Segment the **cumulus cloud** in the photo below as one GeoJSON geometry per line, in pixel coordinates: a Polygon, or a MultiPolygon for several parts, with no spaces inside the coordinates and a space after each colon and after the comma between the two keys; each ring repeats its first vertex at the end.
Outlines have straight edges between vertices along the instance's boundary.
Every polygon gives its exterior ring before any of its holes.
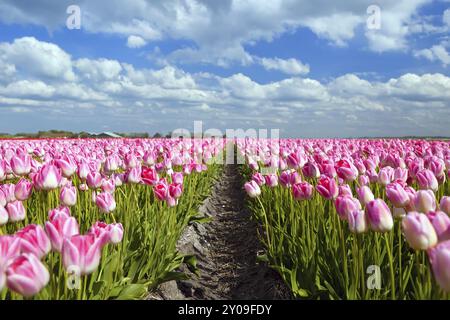
{"type": "Polygon", "coordinates": [[[146,45],[147,44],[146,40],[139,36],[131,35],[130,35],[127,40],[127,46],[130,48],[140,48],[146,45]]]}
{"type": "MultiPolygon", "coordinates": [[[[130,0],[125,5],[121,0],[95,1],[80,0],[77,4],[82,8],[82,28],[88,32],[113,34],[127,38],[128,47],[139,47],[152,40],[167,39],[179,39],[191,41],[192,45],[179,49],[175,49],[167,58],[169,63],[178,62],[210,63],[225,66],[235,63],[247,65],[254,61],[245,48],[259,41],[272,41],[284,33],[301,28],[308,28],[318,36],[337,46],[344,46],[355,37],[355,33],[358,28],[365,28],[368,7],[374,3],[370,0],[351,0],[345,1],[323,0],[318,3],[307,0],[278,0],[262,2],[258,0],[240,1],[231,0],[221,1],[189,0],[148,1],[130,0]]],[[[408,46],[408,39],[417,10],[432,0],[381,0],[377,2],[381,9],[381,29],[366,32],[370,49],[379,52],[394,50],[405,50],[408,46]]],[[[65,11],[68,5],[72,4],[70,0],[52,1],[48,0],[32,3],[10,0],[3,0],[0,4],[0,21],[8,23],[26,23],[43,25],[50,29],[65,26],[65,11]]]]}
{"type": "Polygon", "coordinates": [[[296,59],[292,58],[288,59],[272,58],[260,58],[258,62],[267,70],[277,70],[289,75],[305,75],[309,73],[310,69],[309,64],[304,64],[300,61],[296,59]]]}
{"type": "Polygon", "coordinates": [[[450,55],[445,46],[443,42],[441,44],[432,46],[431,48],[418,50],[414,52],[414,56],[417,58],[423,58],[427,59],[431,61],[437,61],[441,62],[444,67],[447,67],[450,63],[450,55]]]}
{"type": "MultiPolygon", "coordinates": [[[[292,136],[303,130],[312,134],[339,136],[358,134],[357,128],[371,134],[417,133],[417,123],[421,124],[419,133],[450,134],[447,120],[450,113],[450,77],[439,73],[418,75],[411,73],[384,81],[370,81],[354,74],[346,74],[326,82],[294,75],[278,81],[261,83],[242,73],[221,76],[205,73],[191,73],[172,65],[166,65],[158,69],[138,68],[131,64],[115,60],[102,58],[97,59],[81,58],[74,60],[63,50],[56,45],[36,40],[25,40],[33,42],[36,48],[49,48],[60,57],[66,57],[65,67],[52,72],[40,69],[28,70],[21,68],[20,61],[10,48],[24,40],[18,39],[10,43],[6,42],[0,43],[0,48],[7,48],[0,61],[10,69],[10,77],[0,84],[0,117],[10,120],[13,108],[31,111],[20,115],[32,117],[35,130],[45,128],[37,126],[46,122],[50,128],[54,123],[73,130],[94,129],[105,124],[118,130],[124,127],[150,131],[163,130],[184,126],[194,120],[208,121],[209,125],[235,127],[253,125],[276,128],[281,125],[292,136]]],[[[4,130],[24,130],[23,121],[6,121],[4,130]]],[[[273,59],[272,63],[280,69],[286,61],[273,59]]]]}

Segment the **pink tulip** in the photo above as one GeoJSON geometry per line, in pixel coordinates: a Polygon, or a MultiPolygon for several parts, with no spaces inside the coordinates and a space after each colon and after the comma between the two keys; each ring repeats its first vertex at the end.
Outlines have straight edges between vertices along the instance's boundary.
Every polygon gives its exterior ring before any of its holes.
{"type": "Polygon", "coordinates": [[[31,253],[35,255],[40,259],[46,255],[51,249],[51,244],[49,239],[43,228],[40,225],[30,224],[17,232],[15,235],[21,239],[21,251],[27,253],[31,253]]]}
{"type": "Polygon", "coordinates": [[[14,236],[6,235],[2,235],[0,238],[0,272],[5,269],[14,258],[20,255],[20,247],[21,242],[20,238],[14,236]]]}
{"type": "Polygon", "coordinates": [[[412,248],[416,250],[426,250],[436,245],[438,239],[434,228],[430,221],[425,214],[420,213],[416,212],[410,212],[402,219],[402,227],[404,235],[410,246],[412,248]]]}
{"type": "Polygon", "coordinates": [[[382,199],[376,199],[369,202],[366,206],[366,211],[369,223],[373,231],[377,232],[381,232],[381,233],[389,231],[393,228],[393,218],[388,206],[386,204],[382,199]]]}
{"type": "Polygon", "coordinates": [[[115,190],[115,181],[112,177],[111,179],[103,179],[102,182],[101,189],[104,193],[105,192],[113,194],[115,190]]]}
{"type": "Polygon", "coordinates": [[[249,197],[254,198],[258,197],[261,193],[260,187],[259,186],[255,181],[251,180],[251,181],[244,184],[245,191],[246,191],[249,197]]]}
{"type": "Polygon", "coordinates": [[[169,196],[176,199],[180,198],[180,197],[182,193],[183,189],[181,184],[180,184],[173,183],[169,185],[169,196]]]}
{"type": "Polygon", "coordinates": [[[130,169],[134,168],[138,166],[139,162],[134,154],[128,153],[127,155],[126,153],[124,160],[125,168],[130,169]]]}
{"type": "Polygon", "coordinates": [[[440,210],[444,212],[449,215],[450,215],[450,197],[448,196],[444,196],[441,198],[440,205],[440,210]]]}
{"type": "Polygon", "coordinates": [[[37,257],[32,254],[26,254],[16,257],[8,267],[6,271],[7,279],[7,285],[9,289],[20,294],[25,297],[30,297],[36,294],[44,288],[47,284],[49,282],[50,276],[48,271],[44,265],[37,257]]]}
{"type": "Polygon", "coordinates": [[[19,176],[27,175],[31,170],[31,157],[28,155],[23,153],[19,155],[17,155],[12,157],[10,162],[11,168],[14,173],[15,174],[19,176]]]}
{"type": "Polygon", "coordinates": [[[20,201],[14,201],[6,205],[6,209],[8,213],[9,219],[12,222],[16,222],[24,220],[26,216],[26,212],[22,202],[20,201]]]}
{"type": "Polygon", "coordinates": [[[349,185],[345,184],[339,186],[339,196],[346,196],[353,197],[352,191],[349,185]]]}
{"type": "Polygon", "coordinates": [[[79,234],[79,229],[77,221],[74,217],[68,217],[61,215],[56,217],[52,220],[45,222],[45,230],[50,240],[51,246],[54,251],[61,252],[64,239],[69,238],[74,235],[79,234]]]}
{"type": "Polygon", "coordinates": [[[3,190],[2,190],[0,186],[0,207],[5,207],[7,203],[7,199],[5,194],[3,190]]]}
{"type": "Polygon", "coordinates": [[[358,182],[360,186],[364,186],[369,184],[370,182],[370,180],[368,176],[364,175],[360,175],[358,178],[358,182]]]}
{"type": "Polygon", "coordinates": [[[79,164],[78,166],[77,173],[80,179],[84,181],[85,180],[86,180],[89,173],[90,173],[90,169],[86,161],[82,160],[79,164]]]}
{"type": "Polygon", "coordinates": [[[87,191],[89,190],[89,186],[88,188],[87,184],[83,184],[85,183],[81,184],[80,184],[78,188],[80,189],[78,190],[85,192],[83,191],[87,191]]]}
{"type": "Polygon", "coordinates": [[[4,181],[5,180],[7,175],[6,170],[6,161],[4,159],[0,159],[0,181],[4,181]]]}
{"type": "Polygon", "coordinates": [[[252,180],[256,182],[259,186],[261,186],[265,184],[265,180],[262,174],[258,172],[252,175],[252,180]]]}
{"type": "Polygon", "coordinates": [[[153,186],[153,190],[155,195],[157,199],[161,201],[165,201],[168,195],[169,190],[169,187],[165,179],[161,179],[153,186]]]}
{"type": "Polygon", "coordinates": [[[63,176],[67,178],[69,178],[75,173],[77,168],[76,165],[72,159],[66,155],[63,158],[55,160],[55,162],[56,166],[60,169],[63,176]]]}
{"type": "Polygon", "coordinates": [[[368,231],[368,225],[367,216],[364,210],[355,210],[357,211],[348,212],[346,218],[347,222],[348,220],[349,230],[353,233],[364,233],[368,231]]]}
{"type": "Polygon", "coordinates": [[[408,178],[408,169],[397,167],[394,171],[393,180],[400,180],[404,182],[406,182],[408,178]]]}
{"type": "Polygon", "coordinates": [[[378,183],[379,183],[384,186],[388,185],[393,179],[394,170],[392,167],[389,166],[381,168],[378,174],[378,183]]]}
{"type": "Polygon", "coordinates": [[[393,217],[399,219],[401,219],[406,216],[407,213],[406,212],[405,208],[400,208],[394,207],[393,210],[393,217]]]}
{"type": "Polygon", "coordinates": [[[141,182],[141,168],[139,165],[128,170],[125,176],[125,179],[127,183],[136,184],[140,182],[141,182]]]}
{"type": "Polygon", "coordinates": [[[295,184],[292,186],[292,190],[294,198],[294,199],[299,200],[308,200],[312,198],[313,190],[313,186],[310,184],[306,182],[300,182],[302,183],[295,184]]]}
{"type": "Polygon", "coordinates": [[[335,199],[338,195],[339,190],[336,181],[326,176],[322,176],[319,180],[316,189],[322,197],[323,196],[325,199],[330,200],[335,199]]]}
{"type": "Polygon", "coordinates": [[[121,223],[114,223],[108,225],[108,230],[111,244],[117,244],[121,242],[123,238],[123,234],[124,232],[123,227],[121,223]]]}
{"type": "Polygon", "coordinates": [[[46,164],[41,167],[33,182],[35,186],[39,189],[46,190],[50,190],[58,188],[60,184],[61,180],[61,173],[59,169],[55,166],[51,164],[46,164]]]}
{"type": "Polygon", "coordinates": [[[101,255],[101,242],[92,234],[88,234],[86,235],[75,235],[69,238],[64,239],[62,249],[63,266],[67,269],[77,268],[81,275],[86,275],[95,271],[99,264],[101,255]]]}
{"type": "Polygon", "coordinates": [[[341,160],[336,163],[336,170],[338,177],[348,182],[356,179],[358,175],[358,171],[356,167],[350,162],[346,160],[341,160]]]}
{"type": "Polygon", "coordinates": [[[102,221],[98,221],[94,223],[94,224],[89,230],[88,234],[93,234],[99,243],[101,248],[105,245],[111,241],[110,236],[109,225],[102,221]]]}
{"type": "Polygon", "coordinates": [[[429,190],[420,190],[416,192],[414,199],[414,208],[418,211],[423,213],[427,213],[431,211],[435,211],[436,207],[436,200],[433,191],[429,190]]]}
{"type": "Polygon", "coordinates": [[[432,211],[427,214],[427,216],[434,228],[436,232],[439,241],[443,241],[450,240],[450,218],[446,213],[441,211],[438,211],[434,212],[432,211]]]}
{"type": "Polygon", "coordinates": [[[60,194],[60,199],[61,203],[65,206],[73,206],[76,204],[77,200],[77,190],[74,186],[70,185],[71,186],[66,186],[61,189],[60,194]]]}
{"type": "Polygon", "coordinates": [[[16,185],[14,194],[16,199],[22,201],[23,201],[29,198],[31,194],[33,186],[31,182],[23,178],[19,180],[19,181],[16,185]]]}
{"type": "Polygon", "coordinates": [[[107,157],[105,162],[104,165],[104,171],[109,174],[119,169],[119,164],[118,160],[116,156],[109,156],[111,157],[107,157]]]}
{"type": "Polygon", "coordinates": [[[264,175],[265,180],[265,184],[270,187],[272,188],[278,186],[278,178],[276,174],[270,174],[265,176],[264,175]]]}
{"type": "Polygon", "coordinates": [[[172,182],[178,184],[183,184],[183,179],[184,181],[183,174],[180,172],[174,172],[171,177],[172,178],[172,182]]]}
{"type": "Polygon", "coordinates": [[[106,213],[108,213],[115,210],[116,206],[116,202],[115,201],[114,196],[109,193],[104,192],[97,195],[96,198],[95,202],[101,212],[106,213]]]}
{"type": "Polygon", "coordinates": [[[169,207],[173,207],[177,205],[178,203],[178,199],[177,199],[173,197],[169,196],[165,199],[166,201],[166,202],[169,207]]]}
{"type": "Polygon", "coordinates": [[[344,220],[347,218],[348,214],[362,209],[360,202],[356,199],[350,196],[338,196],[335,200],[335,207],[338,214],[340,218],[344,220]]]}
{"type": "Polygon", "coordinates": [[[448,293],[450,290],[450,240],[447,240],[438,244],[437,246],[429,250],[428,249],[428,253],[434,276],[437,282],[442,289],[448,293]]]}
{"type": "Polygon", "coordinates": [[[16,185],[12,184],[3,184],[2,186],[1,184],[2,191],[5,197],[5,199],[7,203],[16,201],[15,192],[16,185]]]}
{"type": "Polygon", "coordinates": [[[303,168],[302,167],[302,172],[305,177],[308,178],[319,178],[320,176],[320,171],[317,165],[312,162],[307,162],[303,168]]]}
{"type": "Polygon", "coordinates": [[[8,222],[9,218],[8,211],[2,206],[0,206],[0,226],[3,225],[4,225],[8,222]]]}
{"type": "Polygon", "coordinates": [[[71,215],[70,210],[68,207],[60,206],[60,207],[52,209],[48,211],[48,219],[51,221],[58,218],[58,217],[62,217],[69,218],[71,215]]]}
{"type": "Polygon", "coordinates": [[[102,182],[102,178],[100,173],[98,172],[89,172],[87,175],[86,181],[89,188],[96,189],[101,187],[102,182]]]}
{"type": "Polygon", "coordinates": [[[431,171],[427,169],[422,170],[416,174],[416,178],[420,188],[425,190],[428,189],[432,190],[436,192],[438,188],[438,182],[435,176],[431,171]]]}
{"type": "Polygon", "coordinates": [[[410,199],[407,193],[402,186],[398,183],[394,182],[395,183],[391,183],[386,186],[386,195],[387,197],[395,207],[401,208],[405,207],[409,204],[410,200],[410,199]]]}
{"type": "Polygon", "coordinates": [[[155,185],[159,180],[158,174],[154,168],[144,167],[142,167],[141,176],[142,181],[146,184],[149,185],[155,185]]]}

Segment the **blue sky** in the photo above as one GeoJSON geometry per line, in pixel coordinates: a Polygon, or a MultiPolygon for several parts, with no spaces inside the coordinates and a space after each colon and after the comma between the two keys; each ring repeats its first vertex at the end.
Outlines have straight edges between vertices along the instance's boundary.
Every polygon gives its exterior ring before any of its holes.
{"type": "Polygon", "coordinates": [[[168,132],[177,128],[193,129],[193,121],[202,120],[204,128],[280,129],[282,137],[338,137],[424,135],[450,135],[448,120],[450,113],[450,1],[406,0],[376,2],[357,0],[338,2],[330,0],[306,1],[302,0],[244,1],[173,0],[161,1],[132,0],[128,1],[5,1],[0,2],[0,115],[3,120],[0,132],[16,132],[61,129],[77,131],[127,131],[168,132]],[[81,13],[80,30],[69,30],[66,25],[68,5],[77,4],[81,13]],[[380,27],[374,30],[367,28],[367,8],[375,3],[380,11],[380,27]]]}

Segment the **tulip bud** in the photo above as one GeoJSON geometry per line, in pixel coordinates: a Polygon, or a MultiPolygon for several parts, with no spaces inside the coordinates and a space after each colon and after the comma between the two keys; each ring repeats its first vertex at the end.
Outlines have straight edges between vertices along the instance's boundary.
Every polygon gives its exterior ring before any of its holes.
{"type": "Polygon", "coordinates": [[[344,220],[346,219],[348,214],[362,209],[360,202],[356,199],[350,196],[338,196],[335,201],[335,207],[338,214],[340,218],[344,220]]]}
{"type": "Polygon", "coordinates": [[[252,180],[256,182],[259,186],[261,186],[265,184],[265,180],[262,174],[258,172],[252,175],[252,180]]]}
{"type": "Polygon", "coordinates": [[[22,201],[23,201],[29,198],[31,194],[33,186],[31,182],[27,180],[22,178],[16,185],[14,194],[16,199],[22,201]]]}
{"type": "Polygon", "coordinates": [[[391,183],[386,186],[386,195],[391,202],[395,207],[400,208],[406,207],[409,203],[410,199],[407,193],[402,186],[398,183],[394,182],[395,183],[391,183]]]}
{"type": "Polygon", "coordinates": [[[114,197],[109,193],[102,192],[97,195],[96,198],[95,202],[101,212],[106,213],[108,213],[116,209],[116,203],[114,197]]]}
{"type": "Polygon", "coordinates": [[[376,199],[371,201],[366,205],[366,209],[368,220],[373,231],[377,232],[381,232],[381,233],[389,231],[393,228],[393,219],[389,208],[386,204],[382,199],[376,199]]]}
{"type": "Polygon", "coordinates": [[[346,219],[348,222],[350,231],[353,233],[364,233],[368,231],[368,227],[367,216],[364,211],[365,210],[357,210],[352,212],[348,212],[347,215],[346,219]]]}
{"type": "Polygon", "coordinates": [[[102,178],[99,172],[90,172],[87,174],[87,178],[86,181],[90,189],[91,188],[96,189],[100,187],[101,187],[102,179],[102,178]]]}
{"type": "Polygon", "coordinates": [[[22,202],[20,201],[14,201],[7,204],[6,209],[8,212],[9,220],[12,222],[16,222],[24,220],[26,216],[26,212],[22,202]]]}
{"type": "Polygon", "coordinates": [[[65,206],[73,206],[76,204],[77,198],[77,189],[73,186],[66,186],[62,188],[60,192],[60,199],[61,203],[65,206]]]}
{"type": "Polygon", "coordinates": [[[416,178],[420,188],[425,190],[429,189],[434,191],[435,193],[437,190],[439,185],[437,180],[435,176],[431,171],[427,169],[422,170],[416,174],[416,178]]]}
{"type": "Polygon", "coordinates": [[[404,235],[410,246],[412,248],[416,250],[426,250],[436,245],[438,239],[435,230],[426,215],[421,213],[415,212],[409,212],[406,216],[402,221],[402,226],[404,235]]]}
{"type": "Polygon", "coordinates": [[[307,182],[300,182],[302,183],[292,185],[292,190],[294,198],[294,199],[299,200],[307,200],[311,199],[313,191],[313,186],[307,182]]]}
{"type": "Polygon", "coordinates": [[[441,210],[447,214],[450,215],[450,196],[444,196],[441,198],[440,205],[440,210],[441,210]]]}
{"type": "Polygon", "coordinates": [[[9,289],[25,297],[30,297],[36,294],[46,286],[50,278],[49,272],[41,261],[37,257],[32,254],[27,254],[25,253],[15,258],[6,270],[7,280],[7,285],[9,289]]]}
{"type": "Polygon", "coordinates": [[[248,182],[244,184],[244,187],[249,197],[254,198],[258,197],[261,193],[260,187],[259,186],[256,182],[252,180],[253,181],[248,182]]]}
{"type": "Polygon", "coordinates": [[[416,192],[414,199],[414,206],[416,210],[423,213],[427,213],[430,211],[434,211],[436,208],[436,200],[433,191],[429,190],[420,190],[416,192]]]}

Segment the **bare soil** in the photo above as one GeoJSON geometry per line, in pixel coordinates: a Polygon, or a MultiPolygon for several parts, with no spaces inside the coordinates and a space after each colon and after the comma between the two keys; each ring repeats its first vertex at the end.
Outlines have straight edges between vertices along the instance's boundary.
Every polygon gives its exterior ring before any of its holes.
{"type": "Polygon", "coordinates": [[[243,191],[241,178],[236,165],[225,165],[222,177],[214,185],[211,196],[203,204],[199,210],[201,214],[212,218],[211,222],[201,224],[194,223],[187,227],[178,243],[178,250],[183,253],[196,255],[198,262],[197,266],[200,272],[200,277],[190,271],[184,266],[179,270],[190,275],[190,280],[172,281],[163,284],[154,292],[150,293],[148,299],[171,299],[180,300],[213,299],[244,299],[248,300],[271,299],[292,299],[291,293],[278,274],[262,262],[258,262],[256,258],[258,254],[262,249],[257,235],[258,223],[252,219],[251,214],[245,207],[245,195],[243,191]]]}

